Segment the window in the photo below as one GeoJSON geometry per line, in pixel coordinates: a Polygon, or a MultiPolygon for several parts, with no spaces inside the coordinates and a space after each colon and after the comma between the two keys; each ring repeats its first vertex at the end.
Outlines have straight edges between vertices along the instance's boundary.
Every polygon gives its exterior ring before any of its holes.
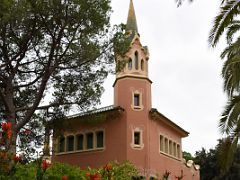
{"type": "Polygon", "coordinates": [[[62,136],[60,136],[57,140],[57,152],[60,153],[64,152],[65,153],[79,153],[89,151],[99,151],[103,150],[104,146],[105,139],[104,130],[102,130],[98,129],[98,130],[82,133],[79,133],[75,135],[70,135],[66,137],[62,136]]]}
{"type": "Polygon", "coordinates": [[[172,147],[173,145],[171,140],[169,140],[169,154],[172,155],[173,155],[173,148],[172,147]]]}
{"type": "Polygon", "coordinates": [[[141,63],[141,70],[144,71],[144,60],[142,58],[141,63]]]}
{"type": "Polygon", "coordinates": [[[67,151],[73,151],[74,149],[74,136],[68,136],[67,139],[67,151]]]}
{"type": "Polygon", "coordinates": [[[144,107],[143,103],[142,98],[143,95],[141,91],[143,90],[132,90],[132,99],[131,108],[135,111],[142,111],[144,107]]]}
{"type": "Polygon", "coordinates": [[[162,135],[160,135],[159,143],[160,149],[160,153],[166,154],[171,157],[174,158],[180,159],[181,158],[180,153],[181,153],[181,149],[180,144],[179,144],[176,142],[162,135]]]}
{"type": "Polygon", "coordinates": [[[97,132],[96,133],[96,138],[97,138],[96,142],[97,148],[103,148],[104,144],[103,145],[104,141],[103,143],[104,136],[103,138],[104,134],[103,131],[99,131],[97,132]]]}
{"type": "Polygon", "coordinates": [[[76,136],[77,140],[77,144],[75,145],[77,145],[76,149],[79,150],[83,150],[83,146],[84,136],[83,134],[80,134],[76,136]]]}
{"type": "Polygon", "coordinates": [[[86,137],[87,139],[87,149],[93,149],[93,133],[87,133],[86,137]]]}
{"type": "Polygon", "coordinates": [[[131,70],[132,70],[132,60],[133,59],[129,58],[128,65],[128,69],[131,70]]]}
{"type": "Polygon", "coordinates": [[[65,150],[65,137],[63,136],[62,135],[59,139],[59,152],[64,152],[65,150]]]}
{"type": "Polygon", "coordinates": [[[132,138],[131,147],[134,149],[138,150],[142,150],[144,147],[143,139],[142,137],[143,133],[142,129],[139,128],[139,127],[135,127],[137,128],[132,129],[132,138]]]}
{"type": "Polygon", "coordinates": [[[141,139],[140,135],[140,132],[135,131],[134,134],[134,145],[140,145],[141,142],[140,137],[141,139]]]}
{"type": "Polygon", "coordinates": [[[163,153],[164,149],[164,138],[161,134],[160,137],[160,151],[162,151],[163,153]]]}
{"type": "Polygon", "coordinates": [[[176,149],[176,143],[174,141],[173,146],[173,156],[177,157],[175,156],[177,156],[176,149]]]}
{"type": "Polygon", "coordinates": [[[136,50],[135,54],[135,58],[134,61],[135,59],[134,65],[135,63],[135,69],[138,70],[138,52],[136,50]]]}
{"type": "Polygon", "coordinates": [[[164,140],[165,143],[164,144],[165,149],[164,150],[165,153],[168,153],[168,139],[166,137],[164,140]]]}
{"type": "Polygon", "coordinates": [[[177,158],[180,158],[180,145],[178,143],[177,148],[177,158]]]}
{"type": "Polygon", "coordinates": [[[134,106],[140,106],[140,95],[138,94],[134,94],[134,106]]]}

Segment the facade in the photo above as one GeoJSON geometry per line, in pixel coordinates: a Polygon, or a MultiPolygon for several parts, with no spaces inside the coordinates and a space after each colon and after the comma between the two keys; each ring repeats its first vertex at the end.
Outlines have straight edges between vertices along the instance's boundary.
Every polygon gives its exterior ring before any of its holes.
{"type": "MultiPolygon", "coordinates": [[[[151,101],[151,81],[148,76],[148,69],[149,55],[148,48],[141,44],[137,27],[137,23],[132,0],[130,2],[128,18],[126,27],[131,43],[124,59],[127,60],[126,65],[121,72],[117,73],[115,81],[113,85],[114,89],[114,105],[80,114],[74,115],[62,120],[61,126],[54,125],[54,135],[53,139],[54,149],[52,157],[52,161],[57,161],[81,166],[82,168],[91,167],[99,167],[105,165],[107,162],[116,160],[120,162],[126,160],[128,160],[136,165],[142,175],[148,178],[159,176],[160,180],[166,172],[170,172],[170,179],[174,179],[182,175],[184,180],[199,180],[199,166],[195,165],[192,161],[186,163],[182,158],[182,138],[187,137],[189,133],[180,127],[162,114],[156,109],[152,108],[151,101]]],[[[117,61],[124,61],[118,57],[117,61]]]]}

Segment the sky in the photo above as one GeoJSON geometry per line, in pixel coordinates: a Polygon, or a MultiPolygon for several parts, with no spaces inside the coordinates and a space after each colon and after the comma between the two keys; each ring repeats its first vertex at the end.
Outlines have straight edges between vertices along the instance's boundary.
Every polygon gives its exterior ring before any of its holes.
{"type": "MultiPolygon", "coordinates": [[[[184,4],[178,8],[174,0],[133,0],[137,20],[138,28],[141,38],[142,45],[148,46],[150,54],[149,65],[149,78],[153,81],[152,86],[152,106],[167,117],[190,133],[188,137],[184,138],[182,147],[184,151],[190,152],[194,155],[196,151],[200,151],[202,147],[206,149],[213,148],[217,145],[217,139],[221,138],[221,134],[218,128],[218,121],[226,103],[226,96],[223,91],[223,82],[221,76],[222,61],[219,56],[224,47],[224,37],[220,42],[218,46],[214,49],[209,47],[207,40],[214,18],[218,14],[219,0],[197,0],[193,3],[190,3],[186,0],[184,4]]],[[[111,20],[112,24],[126,23],[128,12],[129,0],[112,0],[112,6],[113,10],[111,20]]],[[[107,106],[113,104],[113,90],[112,85],[116,76],[110,75],[106,80],[104,84],[105,91],[101,99],[101,106],[107,106]]]]}

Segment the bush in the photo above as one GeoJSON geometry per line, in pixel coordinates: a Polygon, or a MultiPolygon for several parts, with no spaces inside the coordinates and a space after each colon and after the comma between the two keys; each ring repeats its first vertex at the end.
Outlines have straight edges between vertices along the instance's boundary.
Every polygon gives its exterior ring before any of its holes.
{"type": "Polygon", "coordinates": [[[120,163],[116,162],[110,163],[105,166],[98,169],[93,169],[89,168],[85,170],[81,169],[77,167],[65,164],[56,163],[49,165],[44,165],[43,161],[40,159],[25,165],[18,162],[15,166],[14,174],[10,176],[6,175],[0,173],[0,179],[3,180],[60,180],[111,180],[115,179],[120,180],[131,180],[133,177],[138,176],[138,172],[134,165],[127,161],[120,163]]]}

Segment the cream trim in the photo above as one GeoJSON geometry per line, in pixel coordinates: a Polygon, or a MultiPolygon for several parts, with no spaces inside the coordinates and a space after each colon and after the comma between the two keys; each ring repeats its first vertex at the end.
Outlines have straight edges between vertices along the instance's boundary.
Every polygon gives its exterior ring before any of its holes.
{"type": "Polygon", "coordinates": [[[89,130],[80,132],[72,133],[67,133],[63,135],[64,139],[65,139],[64,144],[64,152],[59,152],[60,142],[60,137],[57,137],[56,140],[56,150],[55,154],[58,155],[65,154],[69,154],[83,152],[101,151],[105,150],[106,149],[105,142],[105,129],[99,128],[100,129],[89,130]],[[67,145],[68,147],[67,140],[69,136],[73,136],[74,138],[74,150],[72,151],[67,151],[67,145]],[[93,133],[93,148],[91,149],[87,149],[87,134],[89,133],[93,133]],[[99,132],[102,131],[103,133],[103,147],[97,147],[97,132],[99,132]],[[79,135],[83,135],[83,150],[77,150],[77,136],[79,135]]]}
{"type": "Polygon", "coordinates": [[[170,138],[167,136],[160,133],[159,134],[159,153],[175,159],[180,160],[181,160],[181,145],[171,138],[170,138]],[[161,142],[160,137],[162,137],[162,138],[163,144],[162,142],[163,147],[161,147],[161,142]],[[166,144],[167,146],[167,152],[166,149],[166,144]],[[166,143],[167,141],[167,145],[166,143]]]}
{"type": "Polygon", "coordinates": [[[142,150],[144,148],[143,137],[143,130],[141,128],[137,127],[133,129],[132,130],[132,141],[130,145],[132,148],[133,149],[138,150],[142,150]],[[140,144],[138,145],[137,143],[136,145],[134,141],[135,137],[134,136],[135,132],[141,133],[140,134],[140,144]]]}
{"type": "Polygon", "coordinates": [[[143,105],[142,98],[143,95],[141,94],[143,94],[142,91],[136,90],[132,90],[132,99],[131,108],[135,111],[142,111],[144,107],[143,105]],[[134,97],[135,95],[139,95],[139,106],[135,106],[134,103],[134,97]]]}

